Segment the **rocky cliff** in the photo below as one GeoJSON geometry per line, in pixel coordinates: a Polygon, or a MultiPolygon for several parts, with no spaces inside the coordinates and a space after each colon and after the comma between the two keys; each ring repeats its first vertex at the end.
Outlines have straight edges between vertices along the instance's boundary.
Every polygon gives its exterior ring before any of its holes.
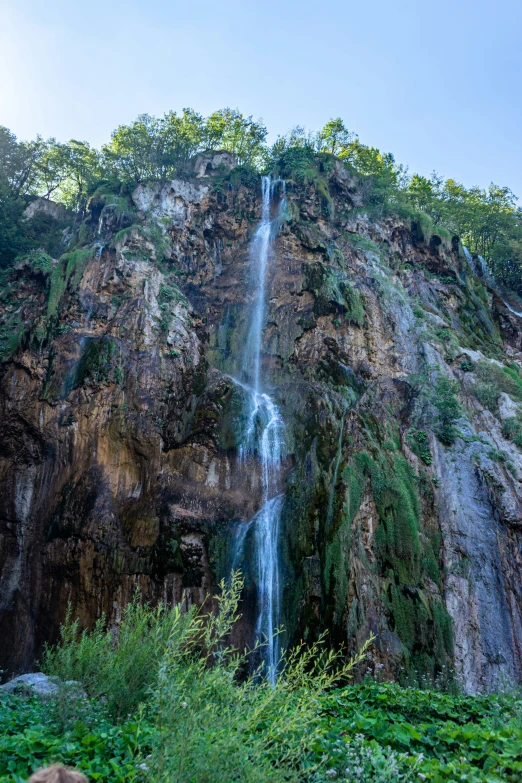
{"type": "MultiPolygon", "coordinates": [[[[324,155],[304,180],[283,167],[276,173],[286,184],[287,207],[269,261],[261,364],[285,421],[283,467],[279,479],[284,498],[279,536],[284,643],[328,631],[331,641],[355,649],[372,630],[377,638],[368,666],[388,678],[442,677],[452,668],[470,692],[522,678],[522,338],[521,321],[472,269],[457,238],[430,225],[422,215],[383,215],[366,205],[364,189],[337,160],[324,155]]],[[[71,216],[63,235],[64,253],[58,260],[38,253],[20,261],[5,279],[2,294],[0,513],[0,669],[19,672],[32,666],[44,643],[55,641],[69,602],[87,627],[104,612],[112,623],[138,588],[145,600],[201,603],[237,561],[237,541],[245,536],[243,620],[237,634],[252,642],[257,586],[248,523],[260,507],[260,461],[252,454],[246,471],[239,463],[239,443],[244,416],[243,391],[232,381],[242,349],[252,294],[248,248],[262,208],[259,177],[213,156],[198,160],[192,179],[140,185],[130,193],[98,189],[85,216],[71,216]]]]}

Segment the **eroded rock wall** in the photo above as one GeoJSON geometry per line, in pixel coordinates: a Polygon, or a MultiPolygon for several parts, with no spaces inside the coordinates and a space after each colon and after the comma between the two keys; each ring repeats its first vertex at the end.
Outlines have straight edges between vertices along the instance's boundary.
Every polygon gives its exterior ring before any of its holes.
{"type": "MultiPolygon", "coordinates": [[[[487,408],[476,396],[477,373],[490,363],[519,365],[520,323],[471,272],[457,240],[422,236],[414,220],[368,213],[357,183],[338,162],[325,170],[321,185],[287,182],[288,209],[270,260],[267,283],[268,314],[263,343],[263,372],[286,422],[281,543],[285,640],[311,639],[327,628],[333,642],[355,649],[372,630],[378,638],[367,665],[387,677],[443,677],[452,666],[469,691],[496,686],[501,680],[522,678],[520,548],[522,455],[502,424],[502,411],[518,416],[517,391],[487,408]],[[434,392],[441,377],[450,380],[461,407],[453,446],[436,437],[441,415],[434,392]]],[[[58,260],[47,274],[23,264],[10,285],[28,327],[12,356],[3,363],[1,376],[2,440],[0,455],[0,635],[3,640],[0,668],[18,672],[31,666],[46,641],[55,641],[69,601],[86,627],[103,613],[114,623],[138,587],[144,599],[201,603],[234,563],[235,544],[260,504],[259,464],[239,464],[238,445],[245,410],[240,391],[231,379],[241,358],[252,291],[249,281],[249,243],[260,214],[260,182],[207,173],[200,165],[193,180],[143,184],[128,196],[106,194],[93,199],[87,220],[75,228],[79,248],[58,260]]],[[[246,534],[244,613],[237,639],[252,641],[256,594],[252,539],[246,534]]]]}

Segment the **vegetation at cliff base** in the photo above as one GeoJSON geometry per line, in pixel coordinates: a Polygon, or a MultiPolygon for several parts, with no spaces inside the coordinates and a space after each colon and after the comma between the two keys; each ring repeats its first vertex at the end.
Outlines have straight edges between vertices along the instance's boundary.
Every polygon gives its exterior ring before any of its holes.
{"type": "Polygon", "coordinates": [[[327,650],[323,640],[309,647],[302,645],[284,657],[276,687],[269,685],[259,668],[247,677],[248,654],[233,649],[226,640],[237,616],[240,581],[237,575],[216,599],[220,610],[210,615],[194,608],[183,614],[179,607],[154,609],[140,605],[138,598],[126,609],[116,632],[100,621],[93,632],[79,634],[78,624],[69,616],[59,646],[47,649],[42,668],[62,679],[57,697],[45,701],[25,693],[0,696],[0,782],[21,783],[37,767],[55,761],[78,767],[93,781],[211,783],[287,781],[323,783],[328,780],[382,782],[423,780],[474,783],[519,780],[522,772],[522,702],[512,695],[470,696],[413,689],[367,679],[359,684],[348,684],[350,676],[362,668],[365,652],[351,660],[327,650]],[[89,698],[72,698],[66,678],[80,678],[89,698]]]}

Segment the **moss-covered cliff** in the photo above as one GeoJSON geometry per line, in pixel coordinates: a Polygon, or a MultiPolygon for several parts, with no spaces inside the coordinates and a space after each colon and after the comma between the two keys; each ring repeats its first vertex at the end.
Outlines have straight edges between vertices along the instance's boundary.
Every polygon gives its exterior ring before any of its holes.
{"type": "MultiPolygon", "coordinates": [[[[286,422],[281,535],[284,637],[311,639],[327,628],[333,641],[354,650],[372,630],[378,638],[368,666],[398,678],[440,677],[453,666],[467,688],[474,691],[522,676],[522,582],[520,575],[522,512],[522,365],[520,320],[483,281],[475,277],[458,240],[418,214],[384,215],[367,205],[363,186],[333,156],[319,155],[306,175],[283,158],[276,173],[285,180],[288,205],[269,266],[267,284],[268,315],[263,340],[263,370],[286,422]]],[[[138,587],[145,599],[200,603],[232,566],[236,537],[260,506],[260,478],[254,458],[248,472],[238,470],[238,438],[243,412],[241,394],[231,381],[244,343],[251,288],[247,284],[249,242],[260,214],[260,179],[249,170],[221,168],[207,176],[140,185],[132,192],[96,192],[84,219],[71,217],[59,259],[34,252],[4,276],[1,303],[1,403],[0,634],[10,642],[1,649],[0,669],[27,669],[47,641],[53,641],[70,601],[88,626],[103,612],[113,621],[138,587]]],[[[247,561],[242,638],[252,640],[255,580],[247,561]]]]}

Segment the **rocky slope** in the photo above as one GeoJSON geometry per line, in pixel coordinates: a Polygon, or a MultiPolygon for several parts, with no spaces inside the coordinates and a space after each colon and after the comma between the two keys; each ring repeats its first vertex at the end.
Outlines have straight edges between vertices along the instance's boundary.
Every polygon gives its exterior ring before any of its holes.
{"type": "MultiPolygon", "coordinates": [[[[468,690],[477,691],[522,677],[522,452],[521,322],[489,287],[474,276],[457,238],[431,228],[421,216],[388,217],[366,207],[364,189],[339,162],[324,156],[306,183],[282,168],[289,206],[269,265],[267,287],[268,314],[263,341],[263,368],[286,422],[281,543],[285,640],[310,639],[327,628],[333,642],[355,649],[372,630],[378,637],[368,665],[388,677],[442,677],[452,667],[468,690]]],[[[132,193],[97,192],[83,221],[73,216],[63,238],[70,249],[57,261],[40,254],[20,261],[5,283],[1,301],[2,323],[0,490],[0,637],[0,669],[27,671],[47,641],[55,641],[69,602],[87,627],[104,612],[113,623],[137,588],[145,599],[201,603],[234,563],[235,544],[260,504],[260,472],[253,457],[246,471],[237,464],[245,401],[232,380],[242,351],[250,296],[248,246],[260,214],[260,180],[222,155],[198,160],[192,179],[139,185],[132,193]]],[[[247,548],[241,641],[252,641],[256,595],[253,544],[246,533],[247,548]]]]}

